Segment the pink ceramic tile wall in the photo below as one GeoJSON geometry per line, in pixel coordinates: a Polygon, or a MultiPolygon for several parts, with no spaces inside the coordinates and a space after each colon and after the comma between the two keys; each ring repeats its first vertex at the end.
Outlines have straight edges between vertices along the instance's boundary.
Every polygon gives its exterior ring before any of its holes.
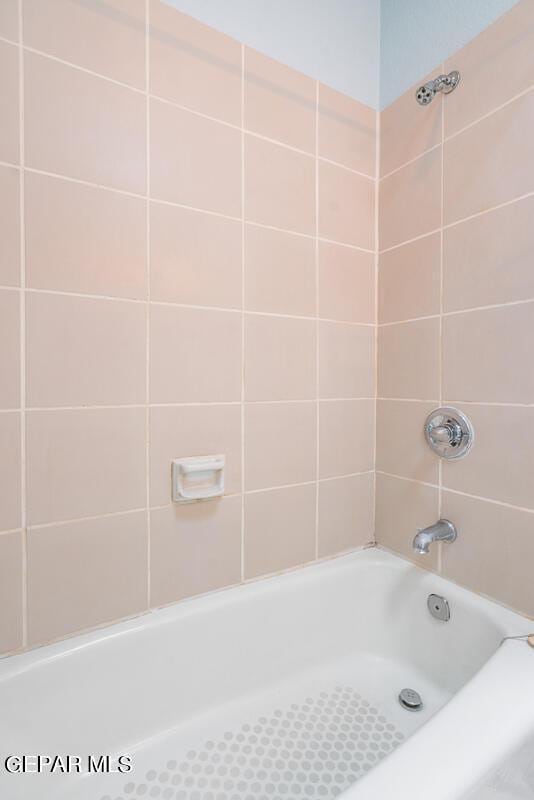
{"type": "Polygon", "coordinates": [[[460,538],[417,562],[534,617],[534,594],[529,566],[534,556],[534,373],[531,367],[534,336],[534,160],[532,142],[534,112],[534,3],[524,0],[435,70],[460,69],[462,80],[456,91],[447,97],[437,96],[429,107],[417,106],[412,89],[381,113],[380,235],[378,325],[379,356],[377,416],[377,509],[376,534],[378,542],[411,558],[411,540],[416,530],[442,516],[455,521],[460,538]],[[423,422],[430,409],[441,404],[455,404],[471,418],[476,432],[475,447],[464,461],[439,463],[423,442],[423,422]]]}
{"type": "Polygon", "coordinates": [[[0,652],[15,651],[183,598],[364,545],[373,539],[375,350],[375,112],[179,13],[158,0],[110,0],[114,13],[99,14],[96,5],[54,0],[9,0],[0,14],[0,329],[0,440],[0,652]],[[227,455],[227,496],[219,501],[179,508],[170,504],[170,459],[214,451],[227,455]]]}

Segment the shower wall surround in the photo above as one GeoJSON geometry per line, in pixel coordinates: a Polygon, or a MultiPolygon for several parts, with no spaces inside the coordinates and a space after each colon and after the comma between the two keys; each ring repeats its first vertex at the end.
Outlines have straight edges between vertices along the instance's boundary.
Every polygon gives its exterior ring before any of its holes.
{"type": "Polygon", "coordinates": [[[154,0],[106,0],[106,4],[23,0],[20,20],[17,0],[3,0],[0,12],[0,332],[0,652],[30,647],[189,596],[325,557],[373,541],[375,370],[375,216],[376,112],[154,0]],[[221,452],[227,457],[226,498],[177,508],[170,500],[171,458],[221,452]]]}
{"type": "Polygon", "coordinates": [[[187,597],[305,563],[374,542],[376,441],[376,540],[409,558],[415,529],[447,516],[458,526],[459,540],[419,561],[422,565],[534,616],[531,569],[534,558],[534,373],[529,368],[534,330],[534,162],[531,143],[534,118],[534,5],[524,0],[433,73],[459,68],[463,81],[453,94],[420,108],[411,90],[380,113],[260,54],[156,0],[106,0],[106,5],[54,0],[28,0],[4,0],[0,13],[0,439],[0,652],[14,652],[187,597]],[[221,452],[227,454],[226,496],[221,500],[179,507],[170,504],[171,458],[221,452]],[[440,464],[423,443],[422,424],[430,409],[447,401],[470,415],[476,430],[475,448],[464,462],[440,464]],[[378,230],[380,253],[376,294],[378,230]]]}
{"type": "Polygon", "coordinates": [[[411,538],[416,529],[434,522],[440,516],[453,520],[460,532],[456,542],[415,561],[534,617],[532,566],[534,557],[534,373],[531,362],[534,331],[534,148],[534,2],[523,0],[432,74],[458,69],[462,75],[459,88],[448,97],[436,96],[431,105],[421,109],[410,90],[381,113],[379,206],[380,250],[379,266],[376,537],[378,542],[412,559],[411,538]],[[440,404],[456,405],[469,416],[475,428],[475,447],[465,460],[439,463],[424,442],[422,426],[427,413],[440,404]]]}

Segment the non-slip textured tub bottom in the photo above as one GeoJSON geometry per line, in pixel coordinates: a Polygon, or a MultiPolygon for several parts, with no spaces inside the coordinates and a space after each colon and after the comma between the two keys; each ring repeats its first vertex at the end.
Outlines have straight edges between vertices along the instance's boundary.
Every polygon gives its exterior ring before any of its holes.
{"type": "Polygon", "coordinates": [[[314,696],[300,697],[298,701],[243,723],[240,727],[229,726],[222,736],[205,739],[200,746],[181,751],[148,769],[142,781],[123,780],[122,794],[104,795],[98,800],[132,800],[139,797],[164,800],[315,800],[335,797],[391,752],[404,738],[404,734],[374,705],[349,686],[326,687],[314,696]]]}

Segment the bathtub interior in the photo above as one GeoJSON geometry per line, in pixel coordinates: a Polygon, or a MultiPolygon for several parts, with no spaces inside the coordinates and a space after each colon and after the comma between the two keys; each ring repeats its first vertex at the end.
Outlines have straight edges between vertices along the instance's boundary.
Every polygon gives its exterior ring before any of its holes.
{"type": "Polygon", "coordinates": [[[117,800],[140,796],[188,800],[233,800],[292,797],[315,798],[336,796],[383,759],[426,721],[482,666],[506,634],[519,632],[522,618],[386,553],[373,549],[158,611],[137,620],[5,661],[0,681],[0,697],[3,710],[0,735],[15,753],[130,754],[134,770],[127,775],[50,776],[26,775],[11,784],[13,800],[52,797],[117,800]],[[451,621],[443,624],[430,616],[425,602],[431,591],[449,597],[451,621]],[[424,708],[415,714],[403,709],[396,698],[403,687],[415,688],[423,697],[424,708]]]}

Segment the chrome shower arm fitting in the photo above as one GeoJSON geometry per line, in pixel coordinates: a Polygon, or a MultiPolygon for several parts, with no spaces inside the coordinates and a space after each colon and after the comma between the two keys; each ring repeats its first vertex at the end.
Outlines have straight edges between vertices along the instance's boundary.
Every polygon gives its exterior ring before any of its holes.
{"type": "Polygon", "coordinates": [[[426,105],[432,101],[437,92],[441,92],[447,94],[453,91],[460,81],[460,73],[457,71],[452,71],[448,74],[443,74],[419,87],[416,92],[416,99],[419,104],[426,105]]]}

